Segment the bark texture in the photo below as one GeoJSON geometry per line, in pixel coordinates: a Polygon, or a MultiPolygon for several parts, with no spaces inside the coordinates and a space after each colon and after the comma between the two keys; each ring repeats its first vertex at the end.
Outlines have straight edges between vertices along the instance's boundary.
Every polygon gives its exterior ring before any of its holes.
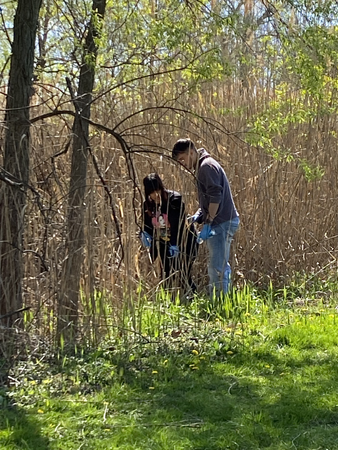
{"type": "Polygon", "coordinates": [[[18,315],[10,313],[21,308],[23,303],[22,285],[23,275],[23,247],[25,207],[26,203],[26,191],[29,178],[29,155],[30,137],[29,106],[32,93],[32,86],[34,63],[34,53],[37,27],[41,0],[19,0],[14,21],[14,34],[5,118],[6,128],[4,152],[4,169],[2,178],[7,180],[1,182],[0,191],[0,316],[6,315],[6,321],[11,325],[16,319],[18,315]]]}
{"type": "Polygon", "coordinates": [[[62,335],[65,344],[71,344],[76,336],[79,312],[80,283],[84,244],[84,225],[86,182],[87,176],[87,166],[89,151],[88,145],[89,137],[89,127],[87,122],[81,119],[90,117],[90,105],[94,85],[95,69],[98,48],[97,44],[100,33],[100,26],[105,12],[106,0],[94,0],[92,6],[92,15],[89,25],[84,48],[77,95],[74,103],[77,113],[73,127],[73,144],[68,206],[67,240],[66,245],[67,255],[63,267],[59,302],[58,325],[58,337],[62,335]]]}

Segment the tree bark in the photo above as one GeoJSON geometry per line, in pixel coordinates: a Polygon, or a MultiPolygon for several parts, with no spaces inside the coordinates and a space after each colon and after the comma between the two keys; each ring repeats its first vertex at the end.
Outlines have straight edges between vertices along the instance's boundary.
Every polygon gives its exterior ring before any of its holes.
{"type": "Polygon", "coordinates": [[[34,63],[34,52],[39,13],[41,5],[41,0],[18,0],[17,8],[14,21],[14,32],[5,117],[6,128],[4,152],[4,168],[8,173],[7,182],[2,182],[0,186],[0,298],[0,315],[8,317],[7,321],[10,326],[17,318],[17,314],[9,314],[12,312],[21,309],[23,304],[22,288],[23,272],[24,213],[26,202],[26,189],[29,179],[29,156],[30,136],[29,107],[32,90],[32,86],[34,63]]]}
{"type": "Polygon", "coordinates": [[[106,0],[93,0],[92,9],[92,14],[87,33],[82,60],[77,97],[74,102],[77,113],[73,127],[73,144],[68,204],[68,216],[66,249],[67,255],[62,270],[58,317],[58,340],[62,336],[65,344],[72,344],[76,337],[78,321],[81,271],[84,245],[84,228],[85,198],[87,171],[89,131],[88,123],[81,118],[90,118],[90,105],[94,85],[95,67],[98,49],[97,44],[97,39],[100,34],[100,27],[105,12],[106,0]]]}

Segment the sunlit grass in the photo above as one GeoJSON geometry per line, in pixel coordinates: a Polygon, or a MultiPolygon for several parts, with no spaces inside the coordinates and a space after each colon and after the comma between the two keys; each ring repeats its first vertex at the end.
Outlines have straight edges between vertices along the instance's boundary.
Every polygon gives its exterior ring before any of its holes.
{"type": "Polygon", "coordinates": [[[96,350],[82,349],[75,355],[64,355],[49,365],[44,359],[23,362],[11,376],[17,382],[16,387],[1,393],[0,427],[0,448],[5,450],[24,449],[42,450],[99,449],[181,450],[268,449],[336,449],[338,432],[338,340],[337,335],[336,284],[312,286],[301,298],[295,285],[275,291],[272,285],[262,292],[248,286],[235,291],[221,301],[197,298],[189,305],[182,305],[165,294],[150,302],[141,297],[134,303],[132,313],[124,312],[123,321],[96,350]]]}

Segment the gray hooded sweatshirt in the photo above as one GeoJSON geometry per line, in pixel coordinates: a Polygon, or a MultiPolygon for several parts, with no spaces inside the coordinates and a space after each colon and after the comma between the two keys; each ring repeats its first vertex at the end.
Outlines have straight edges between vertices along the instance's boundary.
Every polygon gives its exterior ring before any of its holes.
{"type": "Polygon", "coordinates": [[[209,203],[217,203],[219,206],[216,216],[212,223],[213,225],[217,225],[235,218],[239,216],[234,203],[230,187],[227,177],[223,169],[217,161],[203,148],[198,150],[199,158],[198,166],[196,172],[199,202],[200,209],[198,223],[205,222],[208,214],[209,203]]]}

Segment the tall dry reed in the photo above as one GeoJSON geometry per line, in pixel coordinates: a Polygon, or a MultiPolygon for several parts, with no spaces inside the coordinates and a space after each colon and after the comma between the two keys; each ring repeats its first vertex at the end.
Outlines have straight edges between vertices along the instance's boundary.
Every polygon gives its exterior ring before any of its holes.
{"type": "MultiPolygon", "coordinates": [[[[130,157],[135,171],[135,178],[131,179],[125,156],[114,136],[92,127],[90,143],[101,173],[112,197],[121,232],[121,243],[118,238],[109,199],[91,162],[88,170],[86,204],[86,242],[82,269],[81,292],[81,328],[83,335],[92,340],[106,333],[113,320],[121,320],[126,302],[131,309],[140,291],[150,299],[155,295],[159,280],[159,264],[151,265],[147,252],[143,250],[137,237],[142,225],[142,178],[150,172],[158,172],[168,188],[182,192],[188,214],[197,209],[196,188],[193,177],[168,158],[176,138],[190,136],[198,146],[203,146],[218,159],[227,173],[241,220],[241,227],[234,241],[232,259],[235,284],[243,279],[262,284],[270,279],[281,280],[297,271],[320,272],[337,266],[337,177],[338,169],[336,141],[337,123],[334,116],[294,128],[282,137],[285,146],[301,152],[301,157],[322,166],[325,176],[313,182],[306,181],[296,162],[275,159],[263,149],[250,146],[245,140],[249,122],[268,102],[273,92],[264,90],[252,79],[247,89],[237,82],[217,82],[202,87],[197,94],[181,97],[170,105],[174,109],[156,108],[126,118],[142,107],[154,108],[172,86],[162,84],[150,93],[144,88],[145,106],[139,98],[111,107],[114,100],[106,96],[93,107],[92,120],[111,129],[121,122],[116,130],[123,136],[133,152],[130,157]],[[124,257],[121,262],[122,242],[124,257]]],[[[62,262],[65,255],[65,230],[67,210],[67,193],[69,182],[72,117],[56,117],[36,122],[32,125],[31,184],[38,190],[43,207],[41,211],[33,194],[29,193],[25,239],[25,305],[31,305],[36,328],[52,339],[55,331],[56,300],[59,288],[62,262]]],[[[204,291],[207,283],[206,250],[202,244],[194,269],[194,275],[200,292],[204,291]]],[[[47,105],[34,108],[34,116],[48,112],[47,105]]],[[[35,100],[38,104],[46,94],[41,91],[35,100]]]]}

